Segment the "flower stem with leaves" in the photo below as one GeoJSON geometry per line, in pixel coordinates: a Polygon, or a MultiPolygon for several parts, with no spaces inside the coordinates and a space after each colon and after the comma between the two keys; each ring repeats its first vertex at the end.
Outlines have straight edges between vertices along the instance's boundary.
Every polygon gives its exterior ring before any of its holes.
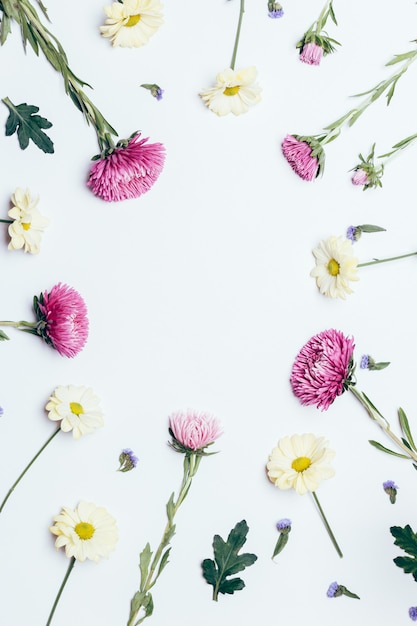
{"type": "MultiPolygon", "coordinates": [[[[75,75],[69,66],[66,53],[58,39],[48,30],[42,22],[36,10],[29,0],[1,0],[0,9],[3,13],[0,28],[0,45],[4,44],[11,29],[11,22],[15,21],[20,27],[23,44],[25,51],[28,42],[37,56],[40,49],[53,68],[63,76],[65,91],[75,105],[83,115],[86,122],[94,127],[101,153],[116,147],[111,135],[116,136],[118,134],[83,91],[83,86],[90,86],[75,75]]],[[[38,1],[39,6],[45,18],[49,20],[46,9],[42,3],[38,1]]]]}
{"type": "Polygon", "coordinates": [[[305,45],[312,43],[320,46],[323,50],[323,54],[326,55],[335,51],[334,44],[340,45],[340,43],[324,34],[322,34],[329,17],[337,27],[337,22],[333,7],[333,0],[328,0],[325,4],[318,18],[308,29],[300,40],[296,45],[296,48],[302,50],[305,45]]]}
{"type": "Polygon", "coordinates": [[[140,555],[140,584],[139,589],[134,595],[131,601],[130,613],[127,626],[137,626],[152,614],[154,605],[150,591],[168,562],[170,551],[170,543],[176,529],[174,522],[175,515],[187,495],[199,466],[202,456],[195,452],[187,452],[184,457],[183,468],[183,476],[177,499],[175,501],[175,493],[171,494],[166,506],[167,522],[159,545],[153,557],[149,542],[140,555]]]}

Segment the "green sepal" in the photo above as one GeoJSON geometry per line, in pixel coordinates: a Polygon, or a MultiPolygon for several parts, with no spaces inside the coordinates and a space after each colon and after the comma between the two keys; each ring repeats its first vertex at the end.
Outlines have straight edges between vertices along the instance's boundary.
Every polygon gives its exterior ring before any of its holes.
{"type": "Polygon", "coordinates": [[[398,410],[398,416],[401,428],[407,440],[407,445],[411,446],[414,451],[417,451],[411,432],[408,420],[404,410],[400,407],[398,410]]]}
{"type": "Polygon", "coordinates": [[[53,141],[44,133],[42,129],[50,128],[53,124],[45,118],[35,114],[39,111],[39,107],[25,103],[14,105],[7,97],[1,100],[6,105],[9,110],[9,115],[6,121],[6,136],[10,136],[17,131],[20,148],[23,150],[27,148],[31,139],[40,149],[46,153],[54,153],[53,141]]]}
{"type": "Polygon", "coordinates": [[[369,440],[369,443],[373,446],[382,451],[388,454],[398,457],[408,459],[409,457],[405,455],[395,452],[387,448],[381,444],[374,440],[369,440]]]}
{"type": "Polygon", "coordinates": [[[0,341],[9,340],[9,338],[5,332],[1,330],[0,331],[0,341]]]}
{"type": "Polygon", "coordinates": [[[358,228],[360,228],[362,232],[366,233],[379,232],[386,232],[386,229],[382,227],[376,225],[366,224],[362,224],[364,225],[359,225],[358,228]]]}

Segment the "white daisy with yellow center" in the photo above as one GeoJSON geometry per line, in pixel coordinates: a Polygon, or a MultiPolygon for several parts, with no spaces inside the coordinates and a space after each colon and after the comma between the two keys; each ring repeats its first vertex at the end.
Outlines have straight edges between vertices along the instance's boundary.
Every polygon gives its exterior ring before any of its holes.
{"type": "Polygon", "coordinates": [[[219,116],[223,116],[232,113],[235,115],[239,115],[248,111],[249,107],[254,105],[260,101],[261,88],[256,83],[257,69],[253,66],[248,68],[240,69],[236,71],[230,68],[226,69],[217,75],[214,87],[203,90],[199,94],[202,99],[208,108],[219,116]]]}
{"type": "Polygon", "coordinates": [[[100,27],[101,34],[111,40],[113,46],[128,47],[139,47],[147,43],[151,36],[156,32],[163,22],[162,9],[162,5],[156,0],[123,0],[123,2],[115,2],[110,6],[104,8],[107,18],[104,26],[100,27]]]}
{"type": "Polygon", "coordinates": [[[13,250],[24,249],[24,251],[33,254],[39,253],[42,234],[45,228],[49,223],[49,219],[41,215],[37,207],[40,198],[32,198],[29,188],[25,192],[18,187],[15,192],[11,197],[12,207],[8,212],[8,216],[14,221],[8,226],[8,232],[11,239],[7,249],[13,250]]]}
{"type": "Polygon", "coordinates": [[[50,527],[51,533],[57,536],[55,543],[57,549],[64,547],[68,558],[74,558],[81,562],[89,559],[98,562],[101,557],[108,558],[110,552],[114,550],[118,537],[116,521],[107,511],[104,507],[98,507],[92,503],[81,501],[75,509],[64,507],[59,514],[53,518],[54,525],[50,527]]]}
{"type": "Polygon", "coordinates": [[[99,399],[91,388],[81,386],[69,385],[67,386],[58,386],[50,397],[48,402],[45,408],[48,413],[49,419],[61,422],[60,427],[62,431],[67,432],[72,431],[74,439],[78,439],[83,435],[92,432],[103,425],[104,421],[99,399]]]}
{"type": "Polygon", "coordinates": [[[286,490],[293,488],[298,494],[303,495],[309,491],[314,493],[322,481],[331,477],[336,473],[330,463],[336,453],[327,447],[328,443],[324,438],[309,433],[300,435],[296,434],[282,438],[272,452],[267,463],[267,471],[269,479],[280,489],[286,490]]]}
{"type": "Polygon", "coordinates": [[[315,258],[316,264],[310,274],[314,278],[321,293],[331,298],[340,298],[345,299],[348,294],[353,293],[348,282],[360,280],[357,274],[358,259],[354,255],[352,242],[348,239],[341,237],[332,236],[326,240],[321,241],[318,247],[313,250],[313,254],[315,258]]]}

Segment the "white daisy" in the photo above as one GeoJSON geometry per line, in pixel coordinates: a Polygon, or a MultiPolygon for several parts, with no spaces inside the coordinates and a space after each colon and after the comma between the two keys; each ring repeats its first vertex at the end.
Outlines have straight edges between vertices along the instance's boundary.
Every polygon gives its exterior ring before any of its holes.
{"type": "Polygon", "coordinates": [[[226,115],[230,113],[237,115],[247,112],[249,107],[259,102],[261,89],[255,82],[257,75],[256,67],[252,67],[241,69],[236,71],[230,68],[224,70],[216,76],[216,83],[214,87],[207,89],[201,91],[199,95],[210,110],[220,116],[226,115]]]}
{"type": "Polygon", "coordinates": [[[267,471],[269,479],[280,489],[284,490],[293,488],[298,494],[303,495],[308,491],[315,492],[322,480],[332,477],[335,471],[330,462],[336,453],[327,447],[328,442],[322,437],[317,437],[312,434],[297,434],[280,439],[277,445],[272,451],[267,464],[267,471]]]}
{"type": "Polygon", "coordinates": [[[347,294],[353,293],[348,282],[360,280],[357,274],[358,259],[353,254],[353,245],[351,241],[340,236],[338,237],[332,236],[325,241],[321,241],[318,247],[312,251],[316,261],[316,265],[311,272],[310,275],[315,278],[318,287],[321,293],[331,298],[340,298],[345,299],[347,294]]]}
{"type": "Polygon", "coordinates": [[[62,431],[67,432],[72,431],[74,439],[79,439],[81,435],[87,434],[92,432],[103,425],[103,415],[100,406],[100,401],[91,388],[80,386],[69,385],[67,386],[58,386],[50,397],[45,409],[49,412],[47,417],[54,421],[61,421],[60,427],[62,431]]]}
{"type": "Polygon", "coordinates": [[[24,193],[19,187],[11,197],[13,207],[8,211],[8,215],[13,221],[8,228],[8,232],[11,239],[7,249],[16,250],[24,248],[24,252],[35,254],[39,253],[41,238],[43,232],[45,228],[49,223],[48,219],[40,214],[37,207],[40,198],[32,198],[28,188],[24,193]]]}
{"type": "Polygon", "coordinates": [[[128,47],[139,47],[147,43],[149,39],[158,29],[163,22],[162,11],[162,5],[156,0],[123,0],[123,2],[115,2],[110,6],[104,8],[107,18],[104,26],[100,27],[101,34],[105,37],[110,38],[113,46],[128,47]]]}
{"type": "Polygon", "coordinates": [[[118,537],[116,522],[104,507],[98,507],[94,504],[81,501],[75,509],[63,507],[59,515],[53,517],[54,525],[50,527],[51,533],[57,536],[55,543],[55,548],[65,547],[66,556],[82,562],[88,559],[98,562],[102,556],[108,558],[110,552],[114,550],[118,537]]]}

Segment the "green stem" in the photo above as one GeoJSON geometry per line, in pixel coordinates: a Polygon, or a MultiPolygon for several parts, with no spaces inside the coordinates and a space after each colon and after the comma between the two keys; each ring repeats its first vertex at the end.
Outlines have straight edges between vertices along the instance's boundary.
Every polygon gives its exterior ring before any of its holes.
{"type": "Polygon", "coordinates": [[[30,328],[36,328],[37,324],[37,322],[27,322],[23,320],[22,320],[18,322],[10,321],[0,321],[0,326],[10,326],[14,327],[18,329],[22,329],[19,327],[30,328]]]}
{"type": "Polygon", "coordinates": [[[366,398],[362,392],[357,389],[354,385],[349,385],[349,389],[366,410],[371,419],[375,421],[388,436],[402,451],[408,458],[417,463],[417,454],[403,443],[401,439],[396,436],[391,430],[388,422],[376,409],[370,401],[366,398]]]}
{"type": "Polygon", "coordinates": [[[245,9],[244,4],[244,0],[240,0],[240,9],[237,29],[232,56],[230,67],[233,71],[235,69],[235,65],[237,52],[239,41],[243,16],[245,9]]]}
{"type": "Polygon", "coordinates": [[[376,259],[372,261],[358,264],[357,267],[363,267],[377,264],[386,262],[405,258],[417,255],[417,252],[412,252],[414,253],[410,253],[398,256],[388,258],[380,259],[376,259]]]}
{"type": "Polygon", "coordinates": [[[71,557],[69,565],[66,573],[62,583],[60,587],[56,597],[47,621],[46,626],[50,626],[56,608],[60,599],[62,593],[69,577],[74,566],[75,562],[75,557],[71,557]]]}
{"type": "Polygon", "coordinates": [[[320,513],[324,524],[326,529],[333,544],[340,558],[342,558],[343,554],[337,542],[329,524],[322,508],[315,492],[311,492],[320,513]]]}
{"type": "Polygon", "coordinates": [[[317,24],[316,31],[315,31],[318,35],[321,31],[323,26],[322,25],[323,20],[328,17],[329,8],[331,4],[331,0],[329,0],[325,5],[322,10],[316,22],[312,24],[312,25],[309,30],[313,31],[314,27],[314,24],[317,24]]]}
{"type": "Polygon", "coordinates": [[[135,626],[143,621],[148,615],[145,609],[145,615],[136,621],[141,608],[146,608],[144,602],[147,597],[150,590],[155,584],[160,573],[159,566],[165,550],[168,546],[172,537],[175,532],[174,518],[178,510],[185,498],[190,488],[193,479],[198,469],[201,460],[201,456],[187,453],[184,458],[183,471],[183,476],[181,485],[176,502],[172,502],[172,512],[168,514],[170,499],[167,505],[167,510],[168,520],[166,525],[160,542],[150,566],[149,571],[145,579],[141,581],[139,592],[143,595],[140,603],[135,605],[135,609],[131,609],[127,626],[135,626]]]}
{"type": "Polygon", "coordinates": [[[3,223],[7,223],[9,224],[13,223],[13,220],[4,219],[0,219],[0,222],[3,223]]]}
{"type": "Polygon", "coordinates": [[[324,129],[330,131],[323,136],[319,137],[320,144],[324,145],[334,140],[340,134],[341,130],[346,122],[351,127],[367,108],[391,87],[387,97],[389,103],[393,95],[396,84],[402,75],[407,71],[409,66],[417,59],[417,50],[410,53],[400,70],[386,80],[381,82],[369,91],[359,95],[371,94],[359,106],[352,109],[340,119],[332,123],[324,129]]]}
{"type": "Polygon", "coordinates": [[[0,514],[4,507],[10,496],[13,492],[15,488],[42,452],[53,439],[61,429],[59,426],[40,449],[30,462],[21,473],[17,479],[13,484],[9,490],[7,494],[3,500],[0,506],[0,514]]]}

